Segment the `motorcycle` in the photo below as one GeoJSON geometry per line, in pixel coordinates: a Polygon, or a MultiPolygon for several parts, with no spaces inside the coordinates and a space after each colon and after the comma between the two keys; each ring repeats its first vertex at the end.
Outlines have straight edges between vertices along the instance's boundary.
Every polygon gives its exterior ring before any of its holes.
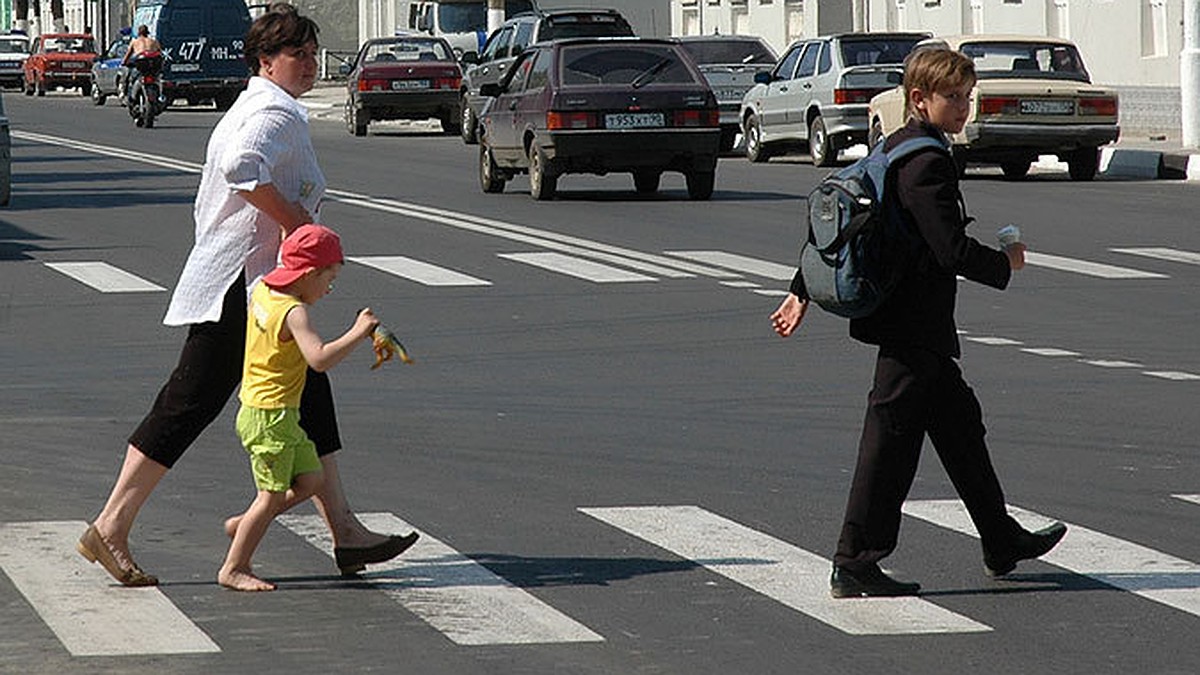
{"type": "Polygon", "coordinates": [[[153,128],[155,117],[165,110],[165,102],[162,96],[161,75],[165,56],[159,51],[144,51],[130,59],[130,64],[137,72],[128,88],[127,97],[127,108],[137,127],[153,128]]]}

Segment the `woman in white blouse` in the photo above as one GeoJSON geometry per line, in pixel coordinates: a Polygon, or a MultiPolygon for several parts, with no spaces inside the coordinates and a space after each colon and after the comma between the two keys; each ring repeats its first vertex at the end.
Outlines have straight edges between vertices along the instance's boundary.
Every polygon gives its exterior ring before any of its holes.
{"type": "MultiPolygon", "coordinates": [[[[155,585],[158,579],[140,569],[129,552],[128,536],[140,508],[159,481],[197,437],[220,413],[240,380],[249,289],[275,265],[282,236],[304,223],[315,222],[326,185],[311,143],[306,110],[295,99],[313,88],[317,73],[317,25],[288,5],[279,3],[253,23],[245,41],[245,55],[254,74],[247,87],[211,134],[195,206],[195,241],[174,292],[163,323],[190,328],[178,364],[143,421],[131,436],[124,462],[104,508],[80,539],[78,551],[90,560],[100,562],[115,579],[127,586],[155,585]]],[[[353,515],[343,492],[335,458],[340,443],[330,386],[325,374],[309,370],[301,408],[302,426],[318,447],[326,480],[313,499],[332,532],[337,566],[348,575],[401,554],[417,536],[387,536],[371,532],[353,515]]]]}

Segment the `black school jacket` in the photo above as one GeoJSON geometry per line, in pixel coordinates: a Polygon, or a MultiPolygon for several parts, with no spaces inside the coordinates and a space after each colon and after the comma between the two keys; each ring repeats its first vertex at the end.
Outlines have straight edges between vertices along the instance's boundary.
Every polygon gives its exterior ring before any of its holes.
{"type": "MultiPolygon", "coordinates": [[[[1000,289],[1007,287],[1011,274],[1007,254],[985,246],[966,234],[967,218],[954,163],[948,154],[930,149],[917,152],[892,166],[888,188],[899,201],[903,215],[919,234],[923,242],[912,264],[893,293],[876,312],[866,317],[850,320],[850,335],[857,340],[874,345],[918,347],[949,357],[959,358],[960,350],[954,318],[957,276],[1000,289]]],[[[911,119],[908,124],[887,138],[885,148],[889,150],[904,140],[924,135],[943,137],[939,130],[923,122],[911,119]]],[[[798,270],[790,290],[802,298],[808,297],[798,270]]]]}

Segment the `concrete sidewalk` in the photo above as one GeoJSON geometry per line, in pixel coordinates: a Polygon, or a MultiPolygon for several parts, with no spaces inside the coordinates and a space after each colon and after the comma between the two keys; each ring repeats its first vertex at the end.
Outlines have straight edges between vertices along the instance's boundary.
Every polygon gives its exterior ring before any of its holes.
{"type": "MultiPolygon", "coordinates": [[[[1200,181],[1200,148],[1184,148],[1178,133],[1161,134],[1135,129],[1122,129],[1121,137],[1117,143],[1102,148],[1100,170],[1103,177],[1200,181]]],[[[308,107],[313,119],[341,120],[346,96],[345,82],[321,81],[311,91],[300,98],[300,102],[308,107]]],[[[1035,165],[1042,169],[1066,171],[1066,164],[1046,155],[1035,165]]],[[[440,128],[436,121],[428,122],[397,122],[392,124],[421,127],[440,128]]]]}

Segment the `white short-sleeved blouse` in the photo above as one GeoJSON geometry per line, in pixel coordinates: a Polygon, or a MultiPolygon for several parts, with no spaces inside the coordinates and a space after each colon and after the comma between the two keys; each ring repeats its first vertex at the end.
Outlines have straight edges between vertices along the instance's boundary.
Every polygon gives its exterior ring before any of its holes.
{"type": "Polygon", "coordinates": [[[280,225],[246,201],[237,191],[249,191],[263,184],[273,184],[286,200],[299,202],[316,219],[326,184],[310,140],[307,110],[284,90],[266,78],[255,76],[211,134],[194,209],[195,241],[176,286],[164,320],[165,325],[184,325],[219,320],[223,298],[244,268],[248,294],[258,279],[276,266],[281,234],[280,225]]]}

